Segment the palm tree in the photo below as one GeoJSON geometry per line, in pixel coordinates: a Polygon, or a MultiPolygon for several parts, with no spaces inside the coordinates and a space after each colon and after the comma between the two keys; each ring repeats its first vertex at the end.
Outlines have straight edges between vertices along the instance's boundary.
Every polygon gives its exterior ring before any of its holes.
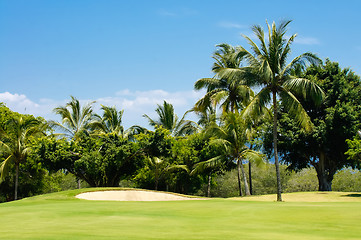
{"type": "Polygon", "coordinates": [[[144,132],[145,129],[139,126],[133,126],[126,130],[124,130],[122,123],[122,119],[124,110],[117,111],[116,106],[112,107],[101,105],[101,109],[103,110],[103,114],[104,115],[100,116],[96,114],[94,116],[94,120],[89,123],[90,127],[94,130],[95,135],[107,134],[112,133],[126,139],[132,139],[133,136],[141,132],[144,132]]]}
{"type": "Polygon", "coordinates": [[[200,109],[204,109],[209,106],[215,106],[220,103],[224,111],[229,111],[233,112],[246,106],[250,99],[254,94],[252,90],[246,85],[242,84],[241,79],[237,75],[220,77],[219,73],[223,73],[223,69],[228,69],[239,68],[243,59],[244,54],[239,47],[234,47],[227,44],[216,45],[220,48],[214,53],[213,58],[215,61],[211,70],[216,74],[213,78],[202,78],[195,82],[194,89],[199,90],[205,88],[207,89],[207,94],[196,103],[196,108],[200,109]]]}
{"type": "Polygon", "coordinates": [[[0,165],[1,180],[4,180],[9,173],[10,167],[13,163],[15,166],[15,187],[14,198],[16,201],[18,196],[17,193],[18,187],[19,167],[20,163],[25,162],[29,153],[31,149],[31,142],[34,138],[39,137],[45,135],[46,125],[40,121],[36,119],[32,118],[24,118],[21,116],[15,116],[7,122],[7,129],[12,129],[10,133],[6,132],[2,129],[0,129],[0,146],[1,154],[6,158],[0,165]]]}
{"type": "Polygon", "coordinates": [[[196,171],[214,166],[219,166],[223,164],[228,161],[236,162],[237,166],[238,174],[238,184],[240,197],[242,195],[241,186],[241,177],[244,183],[246,195],[250,195],[250,193],[245,172],[243,165],[243,160],[246,159],[259,162],[263,159],[263,156],[257,152],[252,150],[246,145],[247,139],[246,124],[237,112],[233,113],[229,112],[224,115],[224,122],[222,126],[219,126],[215,124],[207,130],[208,134],[214,138],[211,142],[211,144],[221,147],[223,150],[221,155],[215,157],[203,162],[196,164],[195,168],[197,169],[196,171]]]}
{"type": "Polygon", "coordinates": [[[261,108],[271,103],[273,108],[273,139],[275,163],[277,178],[277,201],[282,201],[281,192],[282,192],[277,147],[277,100],[281,101],[283,105],[287,108],[297,122],[307,130],[310,130],[312,125],[309,117],[299,101],[295,96],[296,95],[312,99],[315,103],[320,104],[324,98],[324,94],[321,88],[311,80],[295,77],[291,75],[292,70],[300,66],[304,66],[308,63],[315,64],[320,64],[321,60],[315,55],[309,52],[304,53],[294,58],[291,62],[287,63],[287,59],[291,52],[291,45],[296,37],[296,33],[287,39],[286,38],[287,27],[291,21],[282,21],[277,27],[274,22],[270,26],[267,22],[268,32],[268,36],[265,38],[264,30],[258,25],[253,26],[252,30],[260,42],[260,47],[250,38],[244,35],[250,45],[252,53],[243,48],[244,56],[250,65],[237,69],[224,69],[219,76],[242,76],[248,86],[253,87],[260,87],[262,88],[243,111],[243,116],[254,116],[260,113],[261,108]]]}
{"type": "Polygon", "coordinates": [[[154,120],[147,115],[145,114],[144,113],[143,117],[147,118],[151,126],[161,126],[166,129],[170,131],[173,136],[182,136],[191,134],[196,131],[197,128],[195,123],[189,120],[185,120],[185,116],[186,116],[188,112],[186,112],[180,120],[179,120],[177,115],[175,114],[173,105],[164,101],[162,106],[158,104],[157,106],[158,106],[155,111],[157,112],[158,116],[158,120],[154,120]]]}
{"type": "Polygon", "coordinates": [[[213,106],[208,106],[205,108],[202,107],[198,109],[196,105],[195,107],[193,107],[191,111],[195,113],[198,117],[199,118],[197,122],[198,126],[202,128],[203,128],[203,130],[207,129],[207,127],[208,127],[214,123],[216,123],[218,119],[215,108],[211,107],[213,106]]]}
{"type": "Polygon", "coordinates": [[[103,109],[103,113],[102,117],[98,115],[94,115],[94,120],[91,124],[93,129],[98,132],[103,134],[110,133],[114,133],[119,136],[123,136],[124,134],[124,128],[122,125],[122,118],[124,111],[124,110],[117,111],[116,107],[110,107],[102,105],[101,106],[102,111],[103,109]]]}
{"type": "Polygon", "coordinates": [[[158,190],[158,187],[159,181],[165,174],[175,170],[183,170],[187,172],[188,173],[189,171],[186,165],[184,165],[170,164],[168,160],[164,158],[154,157],[148,157],[148,165],[150,169],[154,172],[155,186],[155,190],[158,190]]]}
{"type": "Polygon", "coordinates": [[[62,119],[61,123],[53,121],[49,121],[51,126],[59,129],[64,132],[67,137],[76,139],[79,138],[82,133],[89,134],[90,127],[89,123],[90,123],[94,116],[93,114],[92,105],[94,101],[86,104],[85,106],[81,107],[79,101],[75,97],[71,96],[71,101],[64,106],[57,107],[53,110],[56,114],[60,115],[62,119]]]}

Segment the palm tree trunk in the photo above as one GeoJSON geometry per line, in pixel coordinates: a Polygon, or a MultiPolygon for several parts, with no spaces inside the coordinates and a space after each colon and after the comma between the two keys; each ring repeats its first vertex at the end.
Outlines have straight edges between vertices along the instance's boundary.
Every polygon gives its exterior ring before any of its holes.
{"type": "Polygon", "coordinates": [[[237,166],[238,176],[237,174],[238,178],[238,182],[239,192],[239,196],[243,196],[242,192],[241,183],[241,177],[240,162],[238,158],[237,160],[237,166]]]}
{"type": "Polygon", "coordinates": [[[18,194],[17,195],[18,188],[18,184],[19,168],[19,163],[16,163],[15,166],[16,170],[15,181],[15,187],[14,200],[17,200],[18,194]]]}
{"type": "Polygon", "coordinates": [[[212,172],[210,172],[208,176],[208,180],[207,191],[207,197],[210,197],[211,185],[212,172]]]}
{"type": "Polygon", "coordinates": [[[250,195],[249,186],[248,186],[246,174],[243,166],[242,160],[241,159],[239,160],[241,169],[242,170],[243,180],[245,188],[245,195],[248,196],[250,195]]]}
{"type": "Polygon", "coordinates": [[[77,180],[77,188],[80,189],[81,187],[81,181],[79,177],[77,180]]]}
{"type": "Polygon", "coordinates": [[[281,185],[281,181],[279,165],[278,157],[277,144],[277,104],[276,93],[277,92],[273,91],[273,107],[274,111],[273,126],[273,140],[274,150],[275,164],[277,180],[277,201],[282,201],[282,200],[281,191],[282,193],[281,185]]]}
{"type": "Polygon", "coordinates": [[[252,182],[251,167],[251,161],[249,161],[249,183],[250,195],[253,195],[252,182]]]}

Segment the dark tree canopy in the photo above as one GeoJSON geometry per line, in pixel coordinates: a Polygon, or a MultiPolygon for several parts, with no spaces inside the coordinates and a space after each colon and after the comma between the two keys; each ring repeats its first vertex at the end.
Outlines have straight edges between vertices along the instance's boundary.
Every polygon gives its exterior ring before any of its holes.
{"type": "MultiPolygon", "coordinates": [[[[341,69],[338,63],[326,60],[325,64],[319,67],[313,66],[308,67],[300,76],[305,78],[312,79],[322,88],[326,95],[326,99],[321,106],[317,107],[311,101],[305,100],[300,100],[311,119],[314,126],[311,132],[307,133],[303,130],[299,128],[289,115],[285,109],[281,106],[280,110],[282,114],[279,120],[279,148],[283,161],[290,164],[290,168],[295,169],[301,169],[310,166],[316,167],[319,183],[319,190],[327,191],[331,191],[331,183],[336,172],[346,166],[356,167],[356,162],[348,159],[345,153],[348,149],[346,140],[354,137],[361,123],[361,84],[360,77],[356,75],[349,69],[341,69]]],[[[269,133],[265,138],[265,147],[270,153],[272,146],[271,137],[269,133]]]]}
{"type": "Polygon", "coordinates": [[[104,186],[118,186],[120,180],[125,178],[135,172],[138,166],[138,162],[135,156],[137,151],[137,144],[122,138],[115,134],[106,134],[101,137],[95,138],[83,136],[80,140],[74,141],[67,141],[64,139],[44,138],[37,142],[34,148],[34,157],[49,170],[56,171],[63,169],[68,171],[87,182],[91,186],[95,187],[104,186]]]}

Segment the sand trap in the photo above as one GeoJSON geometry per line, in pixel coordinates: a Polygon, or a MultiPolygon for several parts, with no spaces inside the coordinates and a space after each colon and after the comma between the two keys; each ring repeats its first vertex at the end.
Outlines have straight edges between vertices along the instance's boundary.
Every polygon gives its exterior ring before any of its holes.
{"type": "Polygon", "coordinates": [[[167,193],[157,192],[151,191],[129,190],[119,190],[117,191],[99,191],[82,193],[77,195],[76,198],[88,200],[97,200],[120,201],[165,201],[186,200],[199,200],[199,198],[195,198],[185,197],[173,194],[167,193]]]}

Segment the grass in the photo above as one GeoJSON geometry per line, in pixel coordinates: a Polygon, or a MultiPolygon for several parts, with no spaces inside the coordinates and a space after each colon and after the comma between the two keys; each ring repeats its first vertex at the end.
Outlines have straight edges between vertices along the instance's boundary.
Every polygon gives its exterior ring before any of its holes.
{"type": "Polygon", "coordinates": [[[96,189],[82,189],[44,195],[13,202],[0,204],[1,221],[0,226],[0,239],[143,239],[308,239],[360,239],[361,233],[361,195],[357,193],[296,193],[283,195],[285,202],[274,202],[275,196],[269,195],[244,198],[221,199],[160,202],[135,202],[93,201],[81,200],[74,197],[78,193],[96,189]]]}

